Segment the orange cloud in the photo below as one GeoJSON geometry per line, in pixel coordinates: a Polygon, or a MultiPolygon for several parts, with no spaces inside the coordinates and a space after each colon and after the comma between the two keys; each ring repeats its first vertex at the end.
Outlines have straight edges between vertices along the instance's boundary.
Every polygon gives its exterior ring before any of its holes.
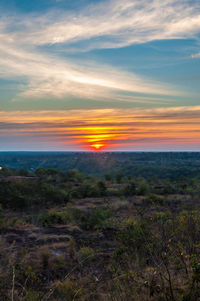
{"type": "Polygon", "coordinates": [[[15,137],[15,144],[18,141],[33,141],[39,145],[45,145],[46,149],[51,146],[58,149],[90,150],[89,149],[118,150],[159,149],[196,148],[200,147],[200,105],[193,107],[181,107],[153,109],[123,109],[119,110],[113,109],[91,110],[48,111],[0,112],[0,146],[2,141],[9,140],[12,145],[12,137],[15,137]]]}

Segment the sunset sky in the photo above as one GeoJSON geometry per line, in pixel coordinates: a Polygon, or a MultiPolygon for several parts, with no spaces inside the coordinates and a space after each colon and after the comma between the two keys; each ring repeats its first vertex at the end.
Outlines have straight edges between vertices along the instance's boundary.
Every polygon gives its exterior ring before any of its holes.
{"type": "Polygon", "coordinates": [[[50,0],[0,0],[0,151],[11,150],[41,150],[84,151],[93,150],[118,151],[200,151],[200,0],[194,0],[50,0]]]}

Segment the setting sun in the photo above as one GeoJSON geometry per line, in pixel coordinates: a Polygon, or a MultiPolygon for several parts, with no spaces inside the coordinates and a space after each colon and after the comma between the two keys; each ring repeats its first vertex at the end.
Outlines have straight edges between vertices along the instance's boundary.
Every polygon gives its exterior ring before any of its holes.
{"type": "Polygon", "coordinates": [[[90,145],[91,147],[97,150],[99,150],[105,145],[103,144],[97,143],[99,144],[94,144],[90,145]]]}

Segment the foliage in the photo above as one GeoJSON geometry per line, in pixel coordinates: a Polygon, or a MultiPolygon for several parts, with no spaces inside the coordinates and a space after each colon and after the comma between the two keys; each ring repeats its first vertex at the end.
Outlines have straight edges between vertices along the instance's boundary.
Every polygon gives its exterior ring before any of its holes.
{"type": "Polygon", "coordinates": [[[95,209],[94,209],[89,213],[86,215],[82,215],[80,223],[81,228],[85,230],[91,230],[101,228],[103,228],[107,219],[112,216],[112,212],[109,209],[97,208],[95,209]]]}
{"type": "Polygon", "coordinates": [[[123,194],[126,196],[132,196],[136,194],[136,184],[133,182],[131,182],[125,186],[123,190],[123,194]]]}
{"type": "Polygon", "coordinates": [[[79,250],[78,255],[80,262],[83,262],[87,260],[87,261],[92,259],[94,256],[95,252],[92,248],[88,247],[83,247],[79,250]]]}
{"type": "Polygon", "coordinates": [[[38,223],[43,226],[45,227],[49,227],[58,224],[64,224],[73,223],[76,219],[80,212],[69,207],[68,205],[65,210],[62,212],[57,211],[57,209],[55,208],[51,208],[47,214],[39,215],[38,218],[38,223]]]}
{"type": "Polygon", "coordinates": [[[140,195],[146,195],[149,191],[150,189],[148,183],[144,182],[141,182],[138,187],[137,190],[137,194],[140,195]]]}
{"type": "MultiPolygon", "coordinates": [[[[136,300],[169,301],[196,301],[200,299],[200,188],[199,179],[186,176],[187,172],[183,170],[184,177],[177,174],[179,169],[174,161],[174,175],[160,177],[159,169],[157,164],[162,157],[159,153],[154,168],[154,177],[150,177],[152,171],[143,164],[144,154],[139,154],[137,163],[134,172],[143,171],[133,178],[131,174],[132,164],[129,160],[129,167],[126,173],[122,173],[119,167],[113,172],[109,169],[109,176],[97,177],[85,175],[76,170],[60,170],[55,167],[45,169],[41,168],[31,174],[22,169],[11,170],[4,167],[0,172],[0,228],[1,232],[0,249],[0,294],[3,301],[11,300],[11,296],[17,301],[55,301],[69,300],[90,301],[97,300],[101,301],[136,300]],[[144,177],[140,177],[144,173],[148,174],[144,177]]],[[[187,154],[178,155],[181,159],[187,160],[187,154]]],[[[147,155],[151,161],[153,155],[147,155]]],[[[172,167],[168,166],[168,173],[172,167]]],[[[191,171],[196,167],[191,166],[191,171]]]]}
{"type": "Polygon", "coordinates": [[[143,202],[144,202],[145,205],[163,205],[164,201],[164,198],[161,196],[156,195],[156,194],[151,193],[149,194],[145,197],[143,202]]]}

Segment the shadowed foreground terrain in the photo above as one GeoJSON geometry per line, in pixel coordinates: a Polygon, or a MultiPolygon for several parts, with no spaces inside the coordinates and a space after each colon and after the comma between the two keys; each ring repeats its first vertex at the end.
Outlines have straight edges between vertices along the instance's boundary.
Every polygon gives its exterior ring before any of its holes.
{"type": "Polygon", "coordinates": [[[126,172],[117,168],[103,175],[85,173],[75,170],[62,170],[50,168],[39,168],[35,170],[17,169],[11,169],[4,166],[0,171],[0,290],[0,300],[24,300],[29,301],[52,300],[80,300],[123,301],[140,300],[193,301],[200,300],[200,181],[198,172],[192,176],[193,171],[199,169],[196,156],[191,166],[183,164],[190,174],[180,173],[180,164],[171,165],[170,170],[174,169],[174,174],[170,171],[169,176],[165,171],[170,167],[166,165],[161,178],[159,166],[149,167],[147,175],[132,175],[135,171],[126,172]],[[149,176],[154,172],[154,177],[149,176]],[[177,170],[180,174],[176,175],[177,170]]]}

